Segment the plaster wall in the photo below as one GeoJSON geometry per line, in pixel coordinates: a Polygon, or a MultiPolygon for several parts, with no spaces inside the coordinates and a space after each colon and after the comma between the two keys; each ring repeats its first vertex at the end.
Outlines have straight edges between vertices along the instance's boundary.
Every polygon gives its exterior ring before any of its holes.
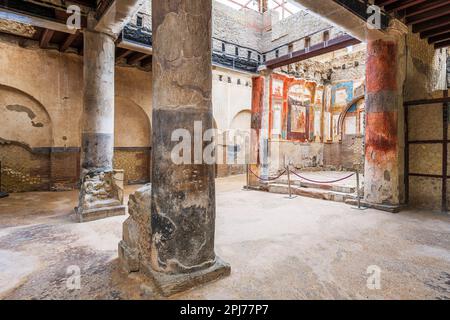
{"type": "MultiPolygon", "coordinates": [[[[59,190],[71,189],[77,186],[79,174],[79,157],[81,138],[80,124],[82,109],[83,83],[82,58],[74,54],[64,54],[51,50],[41,50],[35,46],[21,48],[18,41],[0,41],[0,64],[2,71],[0,75],[0,113],[1,117],[0,136],[3,142],[0,146],[0,159],[3,163],[2,172],[2,182],[4,190],[13,191],[25,191],[54,189],[59,190]]],[[[116,67],[115,90],[116,99],[115,162],[116,168],[125,169],[125,182],[148,182],[149,175],[151,112],[151,73],[141,71],[135,68],[116,67]]]]}

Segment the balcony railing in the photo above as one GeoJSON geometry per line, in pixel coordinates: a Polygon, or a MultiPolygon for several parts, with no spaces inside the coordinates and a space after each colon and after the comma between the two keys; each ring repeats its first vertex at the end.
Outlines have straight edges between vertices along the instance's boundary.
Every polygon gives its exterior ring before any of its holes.
{"type": "MultiPolygon", "coordinates": [[[[212,54],[212,63],[215,65],[221,66],[241,71],[247,72],[256,73],[261,63],[261,54],[257,51],[247,47],[242,46],[218,39],[213,38],[213,47],[225,48],[225,51],[221,50],[213,49],[212,54]],[[240,54],[231,54],[229,50],[233,51],[237,50],[240,54]]],[[[152,31],[144,26],[137,26],[133,24],[128,24],[123,30],[121,36],[122,41],[125,41],[151,48],[153,43],[152,35],[152,31]]]]}

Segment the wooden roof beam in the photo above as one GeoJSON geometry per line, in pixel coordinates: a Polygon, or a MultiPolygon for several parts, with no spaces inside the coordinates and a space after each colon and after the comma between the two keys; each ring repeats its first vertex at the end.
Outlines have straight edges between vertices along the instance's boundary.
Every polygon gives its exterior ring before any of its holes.
{"type": "Polygon", "coordinates": [[[448,22],[448,24],[443,26],[437,27],[424,32],[422,32],[421,31],[420,36],[422,39],[434,36],[440,35],[446,33],[450,30],[450,22],[448,22]]]}
{"type": "Polygon", "coordinates": [[[450,14],[450,3],[449,5],[431,10],[425,12],[415,16],[406,18],[406,23],[409,24],[416,24],[432,20],[442,16],[450,14]]]}
{"type": "Polygon", "coordinates": [[[441,41],[449,40],[450,38],[450,30],[449,32],[439,35],[428,38],[428,43],[430,44],[438,42],[443,42],[441,41]]]}
{"type": "Polygon", "coordinates": [[[44,29],[44,30],[41,35],[39,42],[40,49],[41,48],[46,48],[48,47],[52,37],[53,37],[54,31],[55,30],[48,29],[44,29]]]}
{"type": "Polygon", "coordinates": [[[450,20],[450,15],[446,15],[441,17],[428,21],[413,25],[413,31],[414,33],[427,31],[440,27],[444,26],[449,24],[450,20]]]}
{"type": "Polygon", "coordinates": [[[135,64],[144,59],[147,57],[148,57],[148,55],[144,53],[134,53],[131,57],[127,59],[127,63],[131,65],[135,64]]]}
{"type": "Polygon", "coordinates": [[[61,51],[59,52],[64,52],[68,49],[78,36],[79,34],[79,32],[78,32],[74,34],[68,34],[68,35],[62,44],[59,49],[61,51]]]}

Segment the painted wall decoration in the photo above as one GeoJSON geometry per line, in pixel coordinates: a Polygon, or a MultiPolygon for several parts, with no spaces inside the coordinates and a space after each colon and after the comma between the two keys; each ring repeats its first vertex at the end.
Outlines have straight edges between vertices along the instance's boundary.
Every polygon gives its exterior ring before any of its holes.
{"type": "Polygon", "coordinates": [[[291,124],[291,132],[300,133],[306,134],[307,122],[307,106],[303,105],[302,101],[294,98],[289,97],[290,116],[291,124]]]}
{"type": "Polygon", "coordinates": [[[276,79],[275,78],[272,82],[272,95],[279,96],[283,96],[283,88],[284,84],[282,80],[276,79]]]}
{"type": "Polygon", "coordinates": [[[353,81],[346,81],[348,82],[343,82],[335,84],[332,89],[332,102],[333,108],[341,107],[345,107],[347,104],[353,100],[353,81]]]}
{"type": "Polygon", "coordinates": [[[364,92],[365,88],[364,79],[348,81],[325,85],[319,85],[314,82],[295,78],[285,75],[274,73],[271,80],[270,111],[270,129],[272,138],[301,142],[340,142],[343,127],[349,135],[360,134],[364,130],[360,112],[364,109],[357,106],[358,111],[354,114],[350,114],[342,123],[342,114],[347,109],[349,104],[354,98],[356,93],[364,92]]]}
{"type": "Polygon", "coordinates": [[[272,136],[280,136],[282,132],[282,109],[283,109],[282,105],[282,101],[275,101],[273,105],[273,112],[272,131],[272,136]]]}

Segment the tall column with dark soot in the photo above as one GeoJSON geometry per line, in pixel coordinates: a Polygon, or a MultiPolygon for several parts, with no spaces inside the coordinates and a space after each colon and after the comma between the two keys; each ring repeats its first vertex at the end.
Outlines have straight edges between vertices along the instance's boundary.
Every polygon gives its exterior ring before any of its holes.
{"type": "Polygon", "coordinates": [[[152,1],[153,26],[153,136],[151,215],[151,266],[146,269],[164,295],[169,295],[230,274],[230,266],[222,261],[215,253],[214,247],[215,237],[215,221],[216,213],[214,164],[207,164],[202,157],[203,151],[208,142],[204,142],[202,138],[205,131],[213,128],[212,104],[211,33],[212,1],[196,0],[173,1],[156,0],[152,1]],[[192,137],[192,153],[190,157],[191,163],[175,164],[172,158],[172,152],[179,141],[172,141],[172,133],[178,129],[182,129],[192,137]],[[201,135],[194,135],[199,129],[201,135]]]}

